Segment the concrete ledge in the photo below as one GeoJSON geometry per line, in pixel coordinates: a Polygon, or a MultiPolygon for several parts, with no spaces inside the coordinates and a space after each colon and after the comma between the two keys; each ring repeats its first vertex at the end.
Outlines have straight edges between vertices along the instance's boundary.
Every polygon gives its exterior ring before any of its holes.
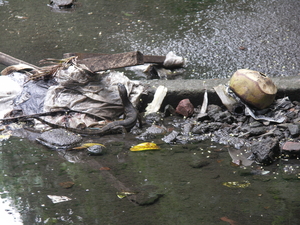
{"type": "MultiPolygon", "coordinates": [[[[160,84],[168,88],[168,92],[166,97],[162,105],[163,108],[166,104],[170,104],[174,107],[176,107],[180,100],[187,98],[190,100],[195,107],[202,104],[205,89],[208,89],[208,94],[209,104],[222,104],[217,94],[212,88],[220,84],[224,84],[228,83],[229,79],[212,79],[200,80],[150,80],[142,81],[143,84],[148,87],[149,94],[142,97],[142,108],[144,108],[148,103],[152,101],[156,89],[160,84]]],[[[295,100],[300,101],[300,76],[296,76],[294,77],[286,77],[272,78],[273,82],[274,82],[278,89],[276,98],[281,98],[287,96],[293,101],[295,100]]]]}

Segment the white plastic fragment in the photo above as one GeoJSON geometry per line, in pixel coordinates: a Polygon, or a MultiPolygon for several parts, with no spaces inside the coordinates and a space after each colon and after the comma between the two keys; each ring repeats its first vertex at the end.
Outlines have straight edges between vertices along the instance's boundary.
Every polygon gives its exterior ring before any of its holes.
{"type": "Polygon", "coordinates": [[[207,90],[205,90],[203,101],[200,112],[200,114],[202,114],[206,113],[208,105],[208,97],[207,90]]]}
{"type": "Polygon", "coordinates": [[[159,86],[156,91],[154,95],[153,101],[149,104],[148,105],[146,108],[145,116],[151,113],[157,112],[160,108],[163,101],[167,93],[167,88],[163,86],[159,86]]]}
{"type": "Polygon", "coordinates": [[[54,204],[68,201],[72,200],[72,199],[66,196],[61,196],[51,195],[47,195],[47,197],[51,199],[54,204]]]}
{"type": "Polygon", "coordinates": [[[178,56],[173,52],[172,51],[170,52],[166,55],[166,58],[163,64],[164,67],[169,68],[180,67],[184,67],[185,65],[185,59],[182,57],[178,56]]]}
{"type": "Polygon", "coordinates": [[[16,97],[22,92],[22,88],[20,84],[19,84],[10,77],[6,76],[0,76],[0,106],[1,104],[0,112],[0,116],[1,120],[4,116],[4,115],[13,110],[14,104],[13,102],[16,97]]]}
{"type": "Polygon", "coordinates": [[[234,111],[235,106],[238,104],[238,101],[232,97],[228,95],[228,94],[226,90],[226,86],[221,84],[215,87],[214,88],[214,89],[221,100],[222,102],[230,112],[234,111]]]}
{"type": "Polygon", "coordinates": [[[240,163],[244,166],[249,166],[255,161],[253,161],[247,158],[250,156],[250,153],[244,150],[240,150],[229,148],[228,150],[229,154],[232,159],[232,162],[238,164],[236,165],[240,165],[240,163]]]}

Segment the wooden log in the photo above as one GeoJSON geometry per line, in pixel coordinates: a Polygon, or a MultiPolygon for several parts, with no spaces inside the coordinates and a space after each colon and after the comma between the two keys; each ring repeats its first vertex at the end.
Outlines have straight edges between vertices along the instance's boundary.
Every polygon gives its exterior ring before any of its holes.
{"type": "Polygon", "coordinates": [[[0,64],[2,64],[6,66],[9,66],[21,64],[25,64],[31,67],[32,67],[37,70],[40,70],[41,68],[34,65],[21,60],[13,57],[4,53],[0,52],[0,64]]]}

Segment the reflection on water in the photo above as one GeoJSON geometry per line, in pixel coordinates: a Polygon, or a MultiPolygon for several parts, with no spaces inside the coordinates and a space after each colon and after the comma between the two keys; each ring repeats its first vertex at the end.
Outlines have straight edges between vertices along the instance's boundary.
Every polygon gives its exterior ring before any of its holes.
{"type": "MultiPolygon", "coordinates": [[[[224,224],[224,220],[230,219],[240,224],[299,224],[300,220],[299,213],[299,169],[298,162],[287,162],[283,161],[271,166],[263,168],[257,165],[246,168],[230,166],[230,158],[226,147],[209,143],[191,144],[175,146],[163,144],[157,140],[162,149],[157,151],[129,152],[129,148],[136,140],[131,142],[121,140],[121,135],[116,137],[107,136],[100,139],[101,143],[105,144],[109,153],[102,156],[89,156],[84,152],[78,152],[58,153],[30,141],[17,138],[13,138],[1,143],[0,168],[1,174],[0,187],[3,204],[0,212],[8,217],[12,224],[141,224],[224,224]],[[116,194],[123,191],[116,188],[120,184],[134,192],[138,192],[143,188],[152,188],[156,192],[149,192],[149,198],[157,192],[163,195],[156,203],[146,206],[139,206],[125,199],[119,199],[116,194]],[[66,196],[70,201],[55,203],[48,196],[66,196]],[[68,189],[64,188],[60,183],[73,182],[74,186],[68,189]],[[100,171],[101,167],[110,168],[105,175],[100,171]],[[72,163],[67,161],[72,155],[77,156],[79,160],[72,159],[72,163]],[[239,186],[229,184],[248,184],[239,186]],[[204,167],[198,167],[200,161],[204,167]],[[286,165],[291,169],[287,172],[286,165]]],[[[98,137],[91,142],[99,141],[98,137]]]]}
{"type": "MultiPolygon", "coordinates": [[[[82,152],[66,155],[51,151],[31,141],[15,138],[0,143],[0,190],[2,201],[1,215],[11,220],[10,224],[182,224],[224,224],[224,216],[241,224],[299,224],[299,167],[296,162],[288,164],[284,160],[264,169],[257,164],[250,168],[231,167],[227,147],[203,143],[175,146],[161,144],[160,138],[154,141],[162,146],[162,151],[148,152],[128,152],[129,147],[138,141],[125,141],[118,137],[102,137],[92,141],[104,143],[107,147],[109,154],[92,158],[99,164],[79,163],[92,159],[82,152]],[[116,195],[117,191],[111,180],[101,175],[100,166],[111,168],[110,173],[125,186],[139,189],[146,186],[156,187],[159,193],[164,195],[155,204],[147,206],[137,206],[126,199],[119,199],[116,195]],[[246,188],[233,188],[222,185],[227,182],[249,182],[250,186],[246,188]],[[66,196],[73,200],[55,204],[47,196],[50,195],[66,196]],[[68,181],[74,182],[74,186],[69,189],[62,188],[59,183],[68,181]],[[192,167],[200,160],[205,160],[205,167],[201,168],[192,167]],[[262,173],[263,169],[271,172],[262,173]]],[[[80,0],[72,13],[53,13],[45,1],[0,1],[0,51],[35,64],[41,59],[51,57],[60,58],[64,52],[95,52],[112,53],[139,50],[146,54],[160,55],[172,51],[187,58],[189,62],[185,78],[213,78],[230,76],[234,70],[244,67],[259,70],[271,76],[296,75],[299,71],[299,15],[298,10],[300,1],[284,0],[261,1],[257,0],[241,1],[230,0],[176,1],[163,0],[113,1],[80,0]]]]}
{"type": "Polygon", "coordinates": [[[14,200],[10,198],[5,197],[4,195],[10,192],[6,191],[0,193],[1,197],[0,208],[0,212],[1,222],[5,224],[21,225],[23,224],[23,220],[21,218],[19,211],[23,210],[21,208],[21,210],[16,207],[13,202],[14,202],[14,200]]]}
{"type": "Polygon", "coordinates": [[[171,51],[187,58],[189,62],[184,78],[222,78],[231,76],[232,72],[240,68],[247,68],[261,71],[272,77],[299,75],[299,31],[298,27],[300,2],[292,0],[279,0],[261,1],[257,0],[243,1],[230,0],[226,1],[220,0],[211,1],[207,0],[199,1],[161,1],[150,2],[146,0],[140,1],[108,1],[82,0],[78,1],[74,13],[56,13],[51,11],[46,2],[29,0],[27,1],[10,1],[6,5],[4,0],[0,6],[0,33],[1,51],[36,64],[41,59],[51,57],[61,58],[64,52],[91,52],[114,53],[139,50],[145,54],[164,55],[171,51]]]}

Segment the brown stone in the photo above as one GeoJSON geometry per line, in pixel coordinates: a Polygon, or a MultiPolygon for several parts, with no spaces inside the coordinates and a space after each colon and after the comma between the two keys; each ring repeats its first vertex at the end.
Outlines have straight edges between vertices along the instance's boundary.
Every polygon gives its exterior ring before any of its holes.
{"type": "Polygon", "coordinates": [[[73,187],[74,183],[75,182],[69,181],[65,182],[62,182],[58,184],[63,188],[68,189],[73,187]]]}
{"type": "Polygon", "coordinates": [[[194,106],[192,104],[189,99],[184,99],[182,100],[181,100],[176,108],[176,113],[180,114],[186,117],[191,116],[194,112],[194,106]]]}
{"type": "Polygon", "coordinates": [[[300,149],[300,143],[298,142],[287,142],[283,145],[282,150],[285,151],[299,151],[300,149]]]}

